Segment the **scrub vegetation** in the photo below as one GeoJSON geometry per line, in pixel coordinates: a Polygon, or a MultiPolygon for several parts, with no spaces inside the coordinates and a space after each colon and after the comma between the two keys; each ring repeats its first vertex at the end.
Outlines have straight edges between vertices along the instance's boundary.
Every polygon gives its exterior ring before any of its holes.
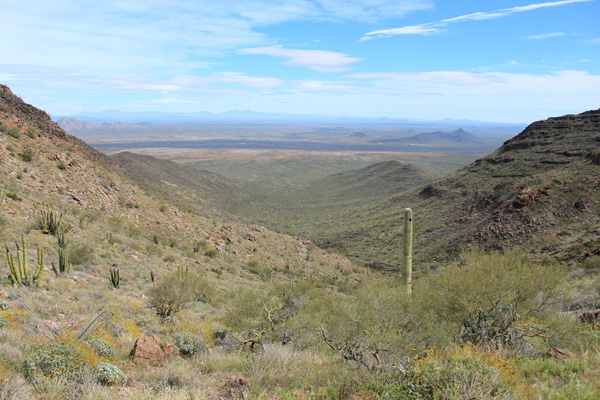
{"type": "MultiPolygon", "coordinates": [[[[600,391],[600,332],[596,307],[599,294],[597,196],[600,173],[592,148],[580,156],[571,148],[568,162],[545,147],[547,164],[530,176],[508,178],[510,172],[494,169],[500,157],[518,159],[509,147],[440,180],[414,167],[394,162],[310,181],[316,214],[343,198],[340,209],[322,229],[327,235],[354,224],[364,231],[361,240],[340,239],[340,244],[322,250],[323,238],[309,230],[301,235],[280,234],[228,209],[239,186],[213,174],[194,175],[191,167],[182,175],[175,164],[162,163],[160,180],[147,168],[143,177],[60,130],[44,112],[26,104],[0,85],[0,236],[6,243],[0,283],[0,399],[511,399],[515,398],[594,399],[600,391]],[[404,208],[413,208],[413,291],[407,291],[401,273],[404,208]],[[459,208],[472,206],[469,213],[450,209],[452,204],[459,208]],[[376,189],[371,199],[363,190],[371,185],[376,189]],[[36,156],[21,157],[26,148],[36,156]],[[319,197],[330,187],[330,198],[319,197]],[[174,179],[164,172],[172,167],[174,179]]],[[[600,125],[577,128],[594,138],[600,134],[600,125]]],[[[523,145],[523,138],[511,142],[517,152],[523,145]]],[[[563,126],[576,126],[581,121],[574,117],[563,126]]]]}

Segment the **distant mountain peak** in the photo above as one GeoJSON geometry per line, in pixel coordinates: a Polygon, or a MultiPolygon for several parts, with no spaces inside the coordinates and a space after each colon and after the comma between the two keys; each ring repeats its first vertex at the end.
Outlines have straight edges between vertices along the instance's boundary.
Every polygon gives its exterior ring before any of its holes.
{"type": "Polygon", "coordinates": [[[478,141],[474,135],[460,128],[450,132],[439,131],[422,133],[405,138],[399,140],[406,143],[433,143],[437,142],[454,143],[477,143],[478,141]]]}

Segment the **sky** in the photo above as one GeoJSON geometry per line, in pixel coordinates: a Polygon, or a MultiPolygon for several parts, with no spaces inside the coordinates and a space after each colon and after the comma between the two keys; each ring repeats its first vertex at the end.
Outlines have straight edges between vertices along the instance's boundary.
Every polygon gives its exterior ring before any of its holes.
{"type": "Polygon", "coordinates": [[[18,1],[0,0],[0,80],[27,102],[56,116],[106,110],[179,112],[249,110],[258,112],[368,117],[435,119],[449,118],[522,123],[600,108],[600,0],[484,0],[228,0],[224,1],[192,0],[26,0],[18,1]]]}

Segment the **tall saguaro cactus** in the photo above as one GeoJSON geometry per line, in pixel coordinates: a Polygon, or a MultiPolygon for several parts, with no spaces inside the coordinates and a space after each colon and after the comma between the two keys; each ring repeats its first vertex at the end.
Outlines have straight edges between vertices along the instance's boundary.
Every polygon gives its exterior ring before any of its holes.
{"type": "Polygon", "coordinates": [[[410,208],[406,208],[404,218],[404,226],[403,249],[403,256],[402,275],[403,285],[408,295],[410,295],[412,291],[412,244],[413,230],[412,211],[410,208]]]}

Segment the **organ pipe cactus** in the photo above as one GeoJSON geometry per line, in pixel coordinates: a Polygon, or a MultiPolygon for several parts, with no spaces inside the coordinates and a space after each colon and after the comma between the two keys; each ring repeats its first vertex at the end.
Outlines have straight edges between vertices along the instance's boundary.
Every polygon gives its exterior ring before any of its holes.
{"type": "Polygon", "coordinates": [[[405,209],[404,222],[403,253],[402,276],[403,286],[407,294],[410,295],[412,291],[412,242],[413,232],[412,211],[409,207],[405,209]]]}
{"type": "Polygon", "coordinates": [[[7,243],[5,246],[6,248],[7,263],[9,268],[9,276],[14,284],[19,285],[27,286],[32,284],[38,286],[41,280],[41,274],[43,270],[44,261],[42,249],[39,246],[37,250],[38,260],[37,266],[34,273],[30,273],[28,263],[27,252],[27,248],[23,235],[21,239],[21,245],[17,240],[16,244],[17,250],[17,258],[16,261],[7,243]]]}
{"type": "Polygon", "coordinates": [[[118,289],[119,288],[121,283],[120,278],[120,273],[118,268],[115,268],[111,267],[110,270],[110,280],[109,278],[112,287],[116,289],[118,289]]]}
{"type": "Polygon", "coordinates": [[[59,246],[58,248],[59,268],[57,269],[53,263],[51,264],[54,271],[57,276],[61,273],[66,274],[70,273],[71,265],[68,259],[68,254],[65,249],[65,248],[59,246]]]}

